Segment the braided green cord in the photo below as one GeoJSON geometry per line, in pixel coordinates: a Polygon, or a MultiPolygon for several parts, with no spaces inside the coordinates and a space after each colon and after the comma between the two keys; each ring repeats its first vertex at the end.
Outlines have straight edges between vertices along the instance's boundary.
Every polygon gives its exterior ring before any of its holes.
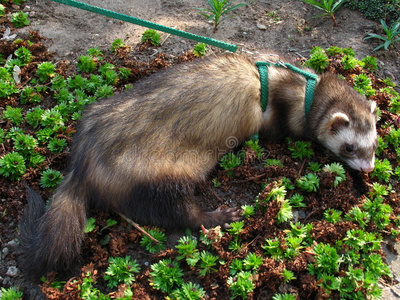
{"type": "Polygon", "coordinates": [[[257,67],[260,75],[261,91],[261,106],[263,113],[266,109],[268,100],[268,78],[267,67],[271,64],[263,61],[259,61],[255,63],[257,67]]]}
{"type": "MultiPolygon", "coordinates": [[[[318,77],[318,75],[308,72],[302,69],[296,67],[288,63],[283,63],[279,62],[273,65],[277,67],[282,66],[287,68],[305,77],[307,81],[306,85],[305,98],[305,112],[306,118],[308,118],[312,105],[314,96],[314,92],[318,77]]],[[[261,89],[261,106],[263,113],[266,109],[268,98],[268,72],[267,67],[271,65],[271,63],[264,61],[258,61],[255,63],[258,69],[260,75],[261,89]]]]}
{"type": "MultiPolygon", "coordinates": [[[[260,76],[261,90],[261,107],[263,113],[266,109],[268,101],[268,72],[267,68],[270,64],[270,63],[263,61],[258,61],[254,64],[257,66],[260,76]]],[[[251,140],[255,141],[259,139],[259,137],[258,133],[256,133],[251,136],[251,140]]]]}
{"type": "Polygon", "coordinates": [[[307,118],[308,118],[311,108],[314,96],[314,91],[317,81],[318,77],[317,75],[296,67],[288,63],[284,63],[284,67],[285,66],[293,71],[298,73],[304,76],[307,80],[305,96],[305,113],[307,118]]]}
{"type": "Polygon", "coordinates": [[[237,46],[217,40],[211,38],[199,36],[194,34],[175,29],[148,21],[139,19],[134,17],[122,14],[94,6],[84,3],[73,0],[52,0],[52,1],[71,6],[81,9],[99,14],[116,19],[132,23],[138,25],[179,36],[185,38],[208,44],[209,45],[215,46],[232,52],[236,52],[237,46]]]}

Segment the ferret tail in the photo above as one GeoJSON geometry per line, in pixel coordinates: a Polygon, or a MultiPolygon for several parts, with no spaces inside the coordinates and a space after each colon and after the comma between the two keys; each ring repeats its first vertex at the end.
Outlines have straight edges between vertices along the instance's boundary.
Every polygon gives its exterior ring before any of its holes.
{"type": "Polygon", "coordinates": [[[53,196],[53,200],[48,210],[45,209],[45,204],[40,195],[28,187],[27,192],[28,205],[25,211],[20,224],[20,242],[22,253],[20,259],[21,265],[26,276],[36,279],[50,271],[55,271],[62,272],[69,271],[80,255],[81,249],[81,245],[84,235],[84,228],[86,221],[86,210],[85,199],[79,199],[79,193],[74,193],[71,188],[63,190],[61,186],[53,196]]]}

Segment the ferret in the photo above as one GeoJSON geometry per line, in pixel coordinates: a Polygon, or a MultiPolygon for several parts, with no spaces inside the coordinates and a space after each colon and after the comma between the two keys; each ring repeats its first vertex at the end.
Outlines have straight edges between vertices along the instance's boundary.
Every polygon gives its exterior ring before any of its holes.
{"type": "Polygon", "coordinates": [[[78,126],[71,151],[68,173],[54,193],[49,209],[45,209],[44,202],[36,192],[28,189],[28,204],[20,226],[21,234],[20,238],[22,250],[21,263],[26,274],[36,278],[51,270],[58,271],[68,270],[79,257],[88,207],[94,207],[119,213],[141,224],[148,224],[169,229],[223,226],[240,218],[240,211],[234,208],[205,211],[195,201],[194,192],[195,186],[204,181],[215,166],[219,158],[257,132],[272,138],[291,136],[295,138],[309,138],[323,145],[352,168],[360,171],[369,172],[374,169],[374,153],[377,146],[377,138],[373,102],[369,102],[336,75],[328,73],[319,76],[314,92],[313,102],[308,118],[304,112],[304,104],[306,80],[303,76],[283,67],[273,64],[268,67],[269,91],[267,109],[263,112],[260,105],[261,88],[259,72],[253,59],[240,55],[231,54],[200,59],[166,69],[139,81],[132,89],[89,106],[78,126]]]}

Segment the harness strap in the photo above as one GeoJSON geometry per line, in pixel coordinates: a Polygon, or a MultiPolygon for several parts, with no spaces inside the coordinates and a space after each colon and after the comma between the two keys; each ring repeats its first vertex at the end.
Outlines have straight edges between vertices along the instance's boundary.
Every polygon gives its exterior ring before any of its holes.
{"type": "Polygon", "coordinates": [[[304,76],[307,80],[305,96],[305,114],[307,118],[308,118],[311,108],[313,102],[314,94],[315,87],[317,83],[318,75],[309,72],[302,69],[296,67],[288,63],[284,63],[284,67],[285,66],[289,69],[304,76]]]}
{"type": "MultiPolygon", "coordinates": [[[[309,72],[294,66],[288,63],[283,63],[279,62],[273,65],[276,67],[285,67],[303,76],[307,81],[306,85],[305,98],[305,114],[308,119],[311,108],[313,101],[314,96],[314,92],[318,77],[318,75],[309,72]]],[[[260,75],[261,91],[261,106],[263,113],[266,109],[268,100],[268,94],[269,90],[268,85],[268,67],[271,66],[271,62],[262,61],[258,61],[255,63],[258,69],[260,75]]]]}
{"type": "Polygon", "coordinates": [[[267,106],[268,100],[268,95],[269,91],[268,86],[268,68],[267,68],[270,64],[267,62],[258,61],[257,60],[256,65],[259,71],[260,76],[261,90],[261,107],[263,112],[265,111],[267,106]]]}

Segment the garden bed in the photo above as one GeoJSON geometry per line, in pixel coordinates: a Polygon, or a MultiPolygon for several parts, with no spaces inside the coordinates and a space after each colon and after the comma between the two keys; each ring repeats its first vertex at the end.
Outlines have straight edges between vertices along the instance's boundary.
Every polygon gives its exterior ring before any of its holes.
{"type": "Polygon", "coordinates": [[[206,208],[244,206],[244,219],[223,232],[219,228],[194,232],[166,232],[161,229],[147,228],[164,243],[156,246],[146,241],[142,234],[116,215],[92,211],[83,250],[82,260],[73,274],[66,275],[49,274],[39,286],[26,281],[18,269],[18,250],[15,244],[18,221],[26,204],[26,184],[38,191],[44,199],[48,199],[67,167],[70,145],[83,108],[88,103],[121,91],[140,79],[164,68],[196,59],[190,49],[180,55],[163,47],[157,48],[148,43],[127,46],[122,43],[115,43],[107,49],[92,48],[77,59],[77,63],[52,57],[39,33],[31,31],[16,42],[4,40],[0,41],[0,52],[5,59],[11,54],[21,62],[8,62],[1,74],[7,83],[20,79],[16,87],[3,83],[1,102],[2,142],[0,152],[2,158],[13,152],[19,154],[23,161],[13,160],[15,173],[0,175],[0,231],[3,253],[0,271],[3,287],[18,286],[27,300],[39,296],[42,291],[48,299],[90,299],[105,298],[164,299],[167,295],[174,299],[197,299],[195,295],[209,299],[228,299],[232,297],[251,299],[319,299],[362,298],[366,296],[379,296],[381,285],[396,285],[385,262],[382,244],[393,250],[399,238],[400,192],[399,146],[400,140],[399,117],[400,99],[391,81],[376,76],[374,59],[357,60],[351,50],[342,48],[314,49],[313,55],[326,55],[328,64],[324,69],[340,75],[379,105],[378,131],[380,138],[375,171],[368,175],[344,168],[324,149],[312,143],[292,140],[248,142],[224,159],[197,193],[206,208]],[[17,274],[9,275],[10,267],[17,267],[17,274]],[[49,169],[56,171],[48,176],[42,176],[49,169]],[[117,256],[127,261],[112,261],[117,256]],[[5,253],[4,248],[11,249],[11,253],[5,253]],[[20,64],[20,71],[13,67],[20,64]]]}

